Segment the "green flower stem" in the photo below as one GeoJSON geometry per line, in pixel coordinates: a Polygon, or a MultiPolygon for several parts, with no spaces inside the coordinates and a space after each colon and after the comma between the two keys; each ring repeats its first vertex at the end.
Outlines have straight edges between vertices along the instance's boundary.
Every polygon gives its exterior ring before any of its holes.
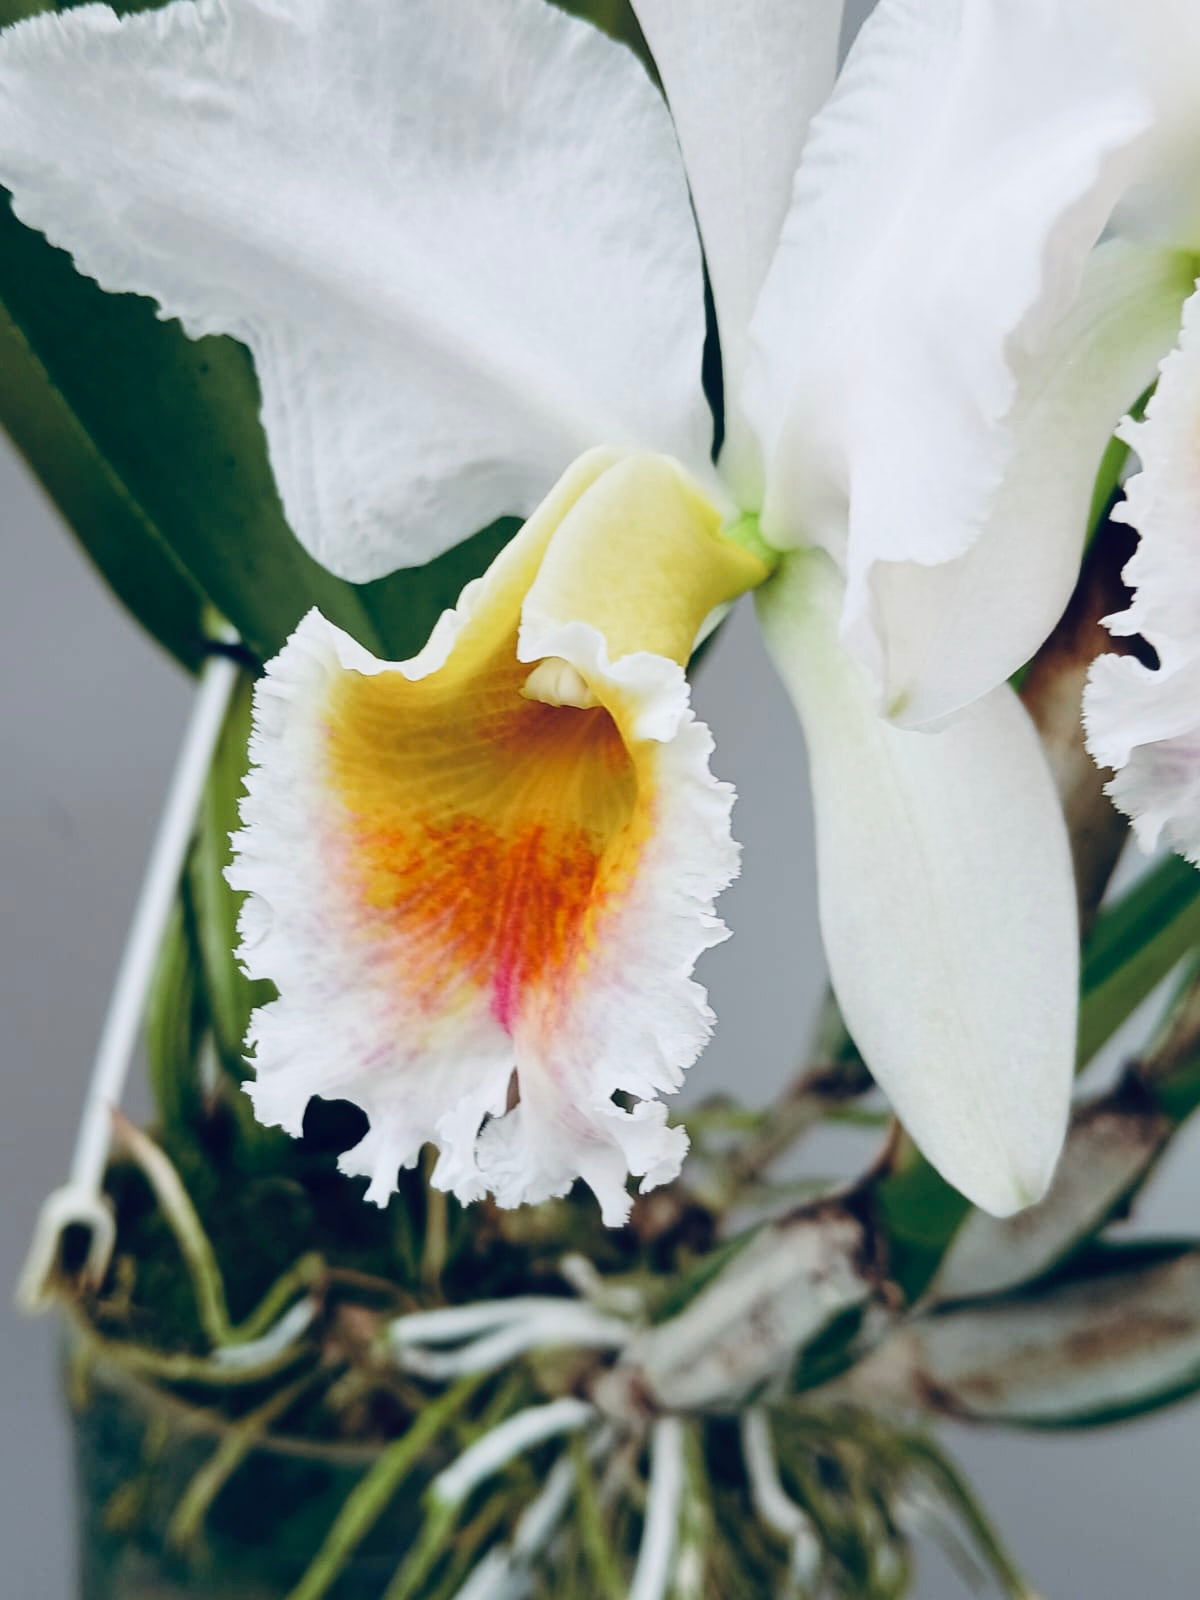
{"type": "Polygon", "coordinates": [[[192,1479],[173,1512],[166,1534],[167,1545],[176,1550],[183,1550],[196,1538],[216,1497],[248,1455],[260,1442],[272,1424],[285,1414],[313,1384],[318,1374],[310,1371],[298,1380],[275,1393],[270,1399],[229,1427],[214,1453],[192,1479]]]}
{"type": "Polygon", "coordinates": [[[722,536],[745,549],[757,558],[765,568],[764,579],[775,571],[782,558],[782,552],[773,546],[763,537],[757,516],[747,514],[722,529],[722,536]]]}
{"type": "MultiPolygon", "coordinates": [[[[465,1378],[427,1405],[411,1424],[406,1433],[383,1451],[374,1465],[347,1498],[315,1558],[288,1600],[322,1600],[339,1576],[349,1559],[413,1470],[417,1468],[442,1429],[465,1407],[483,1379],[477,1374],[465,1378]]],[[[440,1531],[442,1538],[449,1531],[454,1515],[451,1510],[448,1526],[440,1531]]],[[[427,1542],[429,1525],[427,1521],[422,1538],[427,1542]]],[[[435,1559],[441,1543],[430,1553],[435,1559]]],[[[390,1588],[387,1600],[394,1600],[390,1588]]]]}
{"type": "Polygon", "coordinates": [[[712,1096],[699,1104],[684,1111],[677,1120],[685,1129],[693,1145],[714,1135],[759,1133],[770,1116],[770,1110],[744,1106],[725,1096],[712,1096]]]}
{"type": "Polygon", "coordinates": [[[891,1115],[887,1110],[836,1104],[825,1111],[824,1119],[827,1123],[873,1131],[882,1132],[887,1130],[893,1120],[891,1115]]]}
{"type": "Polygon", "coordinates": [[[841,1108],[874,1088],[873,1079],[849,1037],[834,997],[828,992],[820,1014],[805,1068],[789,1085],[764,1115],[759,1129],[741,1142],[729,1157],[726,1182],[732,1186],[726,1201],[757,1180],[834,1109],[841,1108]]]}

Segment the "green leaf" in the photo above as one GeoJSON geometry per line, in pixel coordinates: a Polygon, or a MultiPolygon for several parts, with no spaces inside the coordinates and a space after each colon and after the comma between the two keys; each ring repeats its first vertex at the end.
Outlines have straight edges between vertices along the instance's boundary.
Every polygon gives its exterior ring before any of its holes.
{"type": "Polygon", "coordinates": [[[861,1218],[832,1198],[745,1232],[736,1250],[717,1251],[717,1267],[678,1312],[641,1330],[625,1350],[623,1364],[646,1394],[667,1409],[734,1409],[788,1373],[796,1383],[822,1382],[861,1353],[861,1343],[878,1335],[878,1280],[866,1227],[861,1218]]]}
{"type": "Polygon", "coordinates": [[[11,437],[118,598],[145,628],[188,669],[197,669],[203,654],[202,595],[172,555],[169,547],[128,488],[99,451],[15,323],[0,304],[0,413],[11,437]]]}
{"type": "Polygon", "coordinates": [[[1179,1127],[1200,1107],[1200,951],[1183,964],[1180,980],[1167,1007],[1157,1035],[1134,1069],[1136,1080],[1151,1097],[1155,1106],[1179,1127]]]}
{"type": "Polygon", "coordinates": [[[906,1138],[893,1162],[886,1165],[868,1187],[873,1205],[884,1228],[888,1251],[888,1276],[900,1289],[910,1304],[924,1292],[961,1224],[972,1210],[970,1203],[941,1176],[906,1138]]]}
{"type": "Polygon", "coordinates": [[[1082,994],[1078,1059],[1085,1065],[1179,961],[1200,944],[1200,872],[1173,854],[1152,869],[1112,906],[1100,914],[1085,947],[1081,984],[1082,994]]]}
{"type": "Polygon", "coordinates": [[[387,659],[402,660],[414,655],[426,642],[441,613],[455,604],[465,584],[482,573],[517,532],[521,520],[506,516],[488,526],[423,567],[405,569],[363,586],[344,586],[356,596],[380,644],[380,650],[387,659]]]}
{"type": "Polygon", "coordinates": [[[160,1124],[166,1129],[179,1129],[192,1122],[198,1103],[196,1054],[204,1020],[198,994],[196,965],[182,898],[177,896],[158,956],[143,1027],[149,1080],[160,1124]]]}
{"type": "Polygon", "coordinates": [[[1045,1289],[946,1313],[933,1313],[909,1325],[906,1334],[913,1357],[912,1387],[940,1410],[986,1423],[1044,1429],[1096,1426],[1157,1409],[1200,1389],[1200,1247],[1139,1242],[1135,1245],[1096,1248],[1045,1289]]]}
{"type": "Polygon", "coordinates": [[[1171,1121],[1151,1103],[1145,1084],[1128,1076],[1116,1088],[1100,1098],[1076,1106],[1054,1182],[1046,1198],[1028,1210],[1003,1219],[973,1210],[950,1244],[932,1286],[932,1296],[941,1301],[994,1296],[1043,1277],[1089,1242],[1125,1206],[1153,1167],[1173,1132],[1171,1121]]]}
{"type": "Polygon", "coordinates": [[[204,995],[221,1061],[240,1082],[247,1074],[243,1061],[243,1044],[252,1008],[272,998],[273,985],[248,980],[235,959],[238,915],[244,896],[234,891],[223,877],[231,858],[229,835],[238,825],[238,803],[247,766],[252,686],[247,676],[236,687],[209,773],[188,865],[188,885],[193,910],[204,995]]]}
{"type": "Polygon", "coordinates": [[[649,61],[649,54],[632,6],[628,0],[553,0],[563,10],[590,21],[613,37],[627,44],[649,61]]]}

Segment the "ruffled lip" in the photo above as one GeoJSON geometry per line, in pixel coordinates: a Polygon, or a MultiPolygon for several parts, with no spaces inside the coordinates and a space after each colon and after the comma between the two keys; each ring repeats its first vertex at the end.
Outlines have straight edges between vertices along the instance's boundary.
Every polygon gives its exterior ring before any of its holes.
{"type": "Polygon", "coordinates": [[[729,824],[734,792],[710,774],[710,733],[694,717],[680,660],[628,645],[636,634],[685,653],[705,614],[757,577],[761,563],[718,535],[718,518],[671,462],[601,452],[582,459],[409,663],[381,663],[314,611],[303,622],[257,688],[252,762],[230,881],[247,893],[241,954],[248,973],[273,979],[280,997],[254,1015],[251,1033],[257,1079],[251,1091],[259,1117],[297,1133],[310,1095],[347,1098],[367,1111],[371,1131],[343,1160],[344,1171],[369,1177],[368,1197],[382,1203],[426,1142],[440,1151],[434,1181],[467,1201],[490,1191],[506,1206],[562,1194],[581,1176],[598,1195],[607,1222],[625,1220],[630,1173],[652,1186],[678,1173],[687,1137],[669,1126],[659,1095],[674,1092],[709,1036],[713,1018],[691,972],[701,952],[727,936],[713,903],[738,870],[729,824]],[[629,576],[625,603],[590,577],[603,560],[629,576]],[[647,546],[638,517],[650,517],[661,538],[647,546]],[[607,627],[583,616],[593,596],[607,627]],[[616,660],[610,638],[627,634],[616,660]]]}

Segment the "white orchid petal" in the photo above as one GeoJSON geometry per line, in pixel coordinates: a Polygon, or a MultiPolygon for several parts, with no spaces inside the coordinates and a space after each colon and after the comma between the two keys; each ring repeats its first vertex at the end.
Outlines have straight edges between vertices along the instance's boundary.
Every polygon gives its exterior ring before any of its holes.
{"type": "MultiPolygon", "coordinates": [[[[1176,338],[1181,308],[1193,286],[1197,263],[1190,256],[1112,241],[1099,247],[1088,269],[1081,298],[1037,360],[1027,365],[1011,421],[1016,448],[981,533],[967,553],[939,566],[886,562],[876,566],[872,579],[873,614],[883,646],[883,705],[901,726],[933,724],[1008,679],[1036,651],[1061,616],[1077,579],[1095,476],[1116,424],[1154,379],[1159,362],[1176,338]]],[[[857,633],[846,641],[868,652],[871,638],[857,633]]]]}
{"type": "Polygon", "coordinates": [[[863,29],[828,106],[815,118],[798,173],[791,211],[751,330],[756,349],[747,386],[747,408],[767,455],[763,531],[777,545],[824,543],[848,575],[847,625],[869,615],[871,569],[881,560],[939,564],[961,555],[980,533],[1013,445],[1004,423],[1018,396],[1022,367],[1075,298],[1085,263],[1129,171],[1132,147],[1148,121],[1149,107],[1112,42],[1087,9],[1063,0],[883,0],[863,29]]]}
{"type": "Polygon", "coordinates": [[[659,94],[629,50],[540,0],[192,0],[121,20],[98,4],[17,24],[0,38],[0,179],[14,191],[17,215],[72,252],[77,265],[107,288],[151,295],[192,334],[230,333],[251,347],[258,372],[271,457],[289,519],[302,542],[333,571],[358,581],[431,558],[501,514],[529,512],[576,454],[599,443],[639,443],[705,464],[712,431],[699,380],[704,324],[700,254],[674,131],[659,94]]]}
{"type": "Polygon", "coordinates": [[[900,731],[876,715],[868,674],[838,644],[836,630],[843,585],[827,555],[811,551],[787,558],[777,577],[759,591],[759,607],[769,648],[801,715],[809,750],[816,814],[820,916],[832,978],[848,1027],[906,1127],[940,1172],[983,1209],[1002,1216],[1038,1200],[1048,1186],[1066,1129],[1074,1064],[1078,966],[1076,907],[1067,835],[1052,782],[1032,725],[1012,692],[1002,687],[940,734],[900,731]]]}
{"type": "Polygon", "coordinates": [[[468,1201],[490,1189],[504,1206],[560,1195],[582,1176],[614,1225],[628,1215],[627,1175],[650,1187],[676,1176],[688,1143],[657,1097],[675,1091],[712,1030],[703,989],[690,978],[698,954],[726,936],[713,902],[738,869],[729,823],[733,792],[710,775],[711,735],[692,715],[682,666],[702,617],[762,574],[756,558],[720,537],[720,519],[670,461],[597,451],[577,463],[412,662],[380,663],[314,611],[269,668],[256,693],[252,763],[230,882],[249,893],[241,954],[248,973],[273,979],[280,998],[255,1014],[253,1099],[259,1118],[297,1133],[310,1095],[351,1099],[369,1113],[370,1131],[342,1168],[370,1179],[367,1197],[383,1202],[426,1141],[441,1151],[432,1181],[468,1201]],[[588,708],[527,695],[531,662],[564,661],[594,696],[588,708]],[[640,516],[651,518],[658,540],[646,541],[640,516]],[[631,647],[637,637],[677,656],[631,647]]]}
{"type": "Polygon", "coordinates": [[[726,399],[726,437],[721,466],[745,502],[757,505],[761,472],[755,445],[738,406],[747,363],[749,322],[778,242],[808,124],[833,87],[844,0],[634,0],[634,8],[663,81],[681,142],[713,290],[719,328],[726,399]]]}
{"type": "Polygon", "coordinates": [[[1141,457],[1141,471],[1128,482],[1124,516],[1140,534],[1139,546],[1123,573],[1135,593],[1129,609],[1107,620],[1111,631],[1120,636],[1142,635],[1158,654],[1157,670],[1130,656],[1103,655],[1093,666],[1084,706],[1090,751],[1101,766],[1118,769],[1108,791],[1118,806],[1132,818],[1140,841],[1149,850],[1161,839],[1200,866],[1200,295],[1199,291],[1186,305],[1180,344],[1163,362],[1161,379],[1143,423],[1129,425],[1123,433],[1141,457]]]}

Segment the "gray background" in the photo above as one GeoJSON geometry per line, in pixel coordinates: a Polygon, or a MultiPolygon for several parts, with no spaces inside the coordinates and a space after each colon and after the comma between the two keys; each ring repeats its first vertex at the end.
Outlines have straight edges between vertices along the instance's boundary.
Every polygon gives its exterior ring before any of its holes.
{"type": "MultiPolygon", "coordinates": [[[[0,590],[0,727],[5,755],[0,803],[3,898],[0,904],[0,1005],[7,1048],[5,1113],[0,1121],[0,1286],[14,1284],[40,1200],[65,1174],[91,1051],[189,698],[185,679],[120,613],[10,451],[0,439],[0,520],[4,582],[0,590]]],[[[811,824],[800,739],[744,609],[725,632],[696,688],[697,709],[716,734],[719,772],[739,788],[736,831],[744,846],[743,875],[722,900],[722,911],[738,936],[705,957],[702,970],[720,1021],[717,1039],[692,1074],[692,1093],[732,1084],[748,1099],[765,1100],[789,1072],[825,981],[814,914],[811,824]]],[[[1050,1600],[1191,1600],[1200,1590],[1195,1507],[1200,1475],[1200,1406],[1194,1404],[1149,1422],[1072,1438],[1022,1437],[949,1430],[950,1442],[1040,1592],[1050,1600]]],[[[67,1600],[72,1593],[72,1531],[67,1436],[57,1403],[54,1328],[48,1321],[27,1322],[0,1316],[0,1600],[67,1600]]],[[[1200,1207],[1200,1127],[1183,1140],[1142,1209],[1141,1228],[1194,1232],[1200,1207]]],[[[967,1591],[931,1552],[918,1587],[921,1600],[955,1600],[967,1591]]],[[[850,0],[848,33],[869,8],[869,0],[850,0]]]]}
{"type": "MultiPolygon", "coordinates": [[[[0,1285],[15,1281],[39,1201],[64,1175],[94,1039],[189,697],[187,681],[120,613],[8,448],[0,456],[0,504],[5,580],[0,596],[0,719],[6,756],[0,802],[3,878],[0,990],[7,1054],[0,1176],[0,1285]]],[[[696,687],[699,712],[715,730],[719,771],[738,787],[737,832],[744,845],[743,875],[722,900],[736,937],[706,956],[703,969],[720,1021],[718,1038],[692,1074],[694,1091],[735,1084],[748,1098],[765,1099],[786,1075],[812,1014],[824,978],[813,911],[813,867],[802,749],[787,703],[763,659],[748,611],[725,632],[696,687]]],[[[954,1430],[950,1440],[1041,1591],[1053,1600],[1090,1596],[1184,1600],[1200,1591],[1195,1529],[1196,1484],[1200,1483],[1200,1409],[1193,1405],[1157,1420],[1074,1439],[1009,1437],[954,1430]]],[[[53,1323],[0,1317],[1,1383],[0,1600],[69,1600],[72,1562],[67,1441],[57,1402],[53,1323]]],[[[1200,1139],[1177,1152],[1151,1198],[1143,1224],[1194,1229],[1200,1201],[1200,1139]]],[[[931,1554],[919,1590],[923,1600],[949,1600],[966,1592],[931,1554]]]]}

